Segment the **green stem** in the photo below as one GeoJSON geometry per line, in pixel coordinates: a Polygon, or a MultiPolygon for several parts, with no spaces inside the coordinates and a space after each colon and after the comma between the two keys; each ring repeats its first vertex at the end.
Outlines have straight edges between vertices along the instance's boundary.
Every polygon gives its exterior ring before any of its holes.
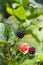
{"type": "Polygon", "coordinates": [[[25,60],[28,56],[28,54],[26,54],[18,63],[24,62],[22,61],[25,60]]]}

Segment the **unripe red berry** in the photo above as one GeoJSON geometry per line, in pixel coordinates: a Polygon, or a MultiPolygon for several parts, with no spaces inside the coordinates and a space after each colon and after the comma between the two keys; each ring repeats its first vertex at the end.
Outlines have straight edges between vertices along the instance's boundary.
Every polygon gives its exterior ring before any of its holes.
{"type": "Polygon", "coordinates": [[[22,43],[20,46],[20,51],[24,52],[29,49],[29,44],[25,42],[26,43],[22,43]]]}

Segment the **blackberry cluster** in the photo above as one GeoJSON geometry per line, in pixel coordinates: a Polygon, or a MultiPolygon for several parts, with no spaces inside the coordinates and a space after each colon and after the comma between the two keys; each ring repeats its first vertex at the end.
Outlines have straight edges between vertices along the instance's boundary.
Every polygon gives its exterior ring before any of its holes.
{"type": "Polygon", "coordinates": [[[23,30],[19,30],[17,33],[17,37],[22,38],[24,37],[25,33],[25,31],[23,30]]]}
{"type": "Polygon", "coordinates": [[[29,52],[30,54],[34,54],[35,53],[35,49],[36,48],[33,47],[29,48],[29,52]]]}

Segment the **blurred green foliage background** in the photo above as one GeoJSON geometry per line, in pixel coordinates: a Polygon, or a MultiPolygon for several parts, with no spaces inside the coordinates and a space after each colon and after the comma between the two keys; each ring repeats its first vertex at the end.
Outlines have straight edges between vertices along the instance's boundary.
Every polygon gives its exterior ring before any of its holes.
{"type": "Polygon", "coordinates": [[[41,65],[42,64],[43,65],[43,61],[42,63],[43,59],[43,58],[40,60],[39,61],[38,56],[42,55],[42,58],[43,56],[43,0],[0,0],[0,65],[19,65],[17,64],[22,65],[32,65],[30,64],[35,65],[41,65]],[[35,56],[31,56],[31,59],[29,55],[30,54],[26,54],[26,55],[21,52],[20,53],[19,46],[20,44],[24,42],[28,42],[31,48],[32,46],[35,47],[36,51],[35,56]],[[26,34],[24,37],[25,38],[19,39],[17,38],[16,34],[18,30],[21,30],[19,29],[24,29],[26,34]]]}

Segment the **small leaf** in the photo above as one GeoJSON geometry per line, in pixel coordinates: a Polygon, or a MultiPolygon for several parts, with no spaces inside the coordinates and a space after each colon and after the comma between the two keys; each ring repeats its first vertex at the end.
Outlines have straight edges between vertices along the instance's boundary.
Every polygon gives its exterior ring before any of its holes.
{"type": "Polygon", "coordinates": [[[10,27],[9,33],[8,42],[12,44],[13,44],[15,39],[15,35],[14,31],[12,27],[10,27]]]}
{"type": "Polygon", "coordinates": [[[7,6],[6,9],[6,10],[9,14],[14,15],[13,10],[13,9],[7,6]]]}
{"type": "Polygon", "coordinates": [[[24,20],[26,19],[26,13],[24,8],[22,7],[24,6],[20,6],[20,7],[15,10],[14,9],[15,17],[16,15],[19,19],[24,20]]]}

